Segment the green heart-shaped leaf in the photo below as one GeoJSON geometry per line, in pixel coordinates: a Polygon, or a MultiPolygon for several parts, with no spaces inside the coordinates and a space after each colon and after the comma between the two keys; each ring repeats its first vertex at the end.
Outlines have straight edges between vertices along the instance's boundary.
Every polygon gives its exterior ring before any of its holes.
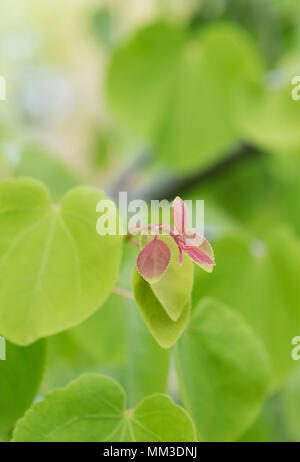
{"type": "Polygon", "coordinates": [[[79,180],[73,172],[68,170],[67,166],[58,160],[56,156],[45,151],[42,147],[30,144],[22,149],[20,160],[15,167],[15,176],[20,177],[29,177],[40,181],[47,186],[54,200],[59,201],[67,191],[79,185],[79,180]]]}
{"type": "Polygon", "coordinates": [[[135,299],[144,320],[153,336],[163,348],[169,348],[176,342],[184,330],[189,320],[190,308],[190,300],[186,305],[183,310],[181,315],[177,321],[173,321],[167,314],[163,307],[153,292],[150,285],[141,277],[136,268],[134,268],[132,282],[135,299]]]}
{"type": "MultiPolygon", "coordinates": [[[[192,261],[184,255],[182,265],[179,262],[179,252],[177,247],[172,238],[163,235],[158,237],[171,249],[171,259],[165,272],[158,282],[150,284],[153,293],[165,310],[167,314],[173,321],[177,321],[180,317],[188,303],[189,303],[193,286],[194,269],[192,261]]],[[[141,240],[142,248],[153,239],[155,236],[147,235],[141,235],[141,240]]]]}
{"type": "Polygon", "coordinates": [[[196,303],[205,296],[215,297],[242,314],[266,347],[272,362],[272,387],[278,387],[295,366],[295,362],[291,360],[290,345],[291,340],[300,329],[300,300],[299,285],[300,263],[300,246],[299,239],[287,228],[281,227],[266,235],[264,241],[257,241],[245,234],[236,232],[221,239],[213,244],[218,263],[213,273],[207,276],[203,271],[196,271],[193,298],[196,303]]]}
{"type": "Polygon", "coordinates": [[[195,441],[195,433],[192,421],[184,409],[172,402],[170,398],[164,395],[153,395],[146,398],[138,404],[135,410],[125,410],[125,393],[122,387],[112,379],[99,375],[85,374],[65,388],[57,390],[47,395],[44,399],[33,406],[18,423],[14,431],[13,442],[28,441],[39,442],[43,441],[78,442],[174,442],[195,441]]]}
{"type": "Polygon", "coordinates": [[[241,30],[233,25],[227,24],[210,25],[201,29],[200,33],[189,34],[180,26],[161,21],[139,30],[128,42],[115,52],[108,74],[108,96],[112,109],[122,124],[138,136],[154,144],[160,159],[169,167],[182,171],[209,164],[215,161],[239,139],[240,108],[246,112],[249,100],[262,82],[263,72],[259,56],[250,38],[241,30]]]}
{"type": "Polygon", "coordinates": [[[291,82],[292,76],[297,74],[289,74],[291,69],[282,69],[282,73],[284,80],[278,89],[266,90],[262,97],[257,101],[254,99],[252,106],[242,113],[242,122],[245,137],[255,145],[259,145],[264,149],[270,152],[284,153],[286,156],[289,152],[298,154],[300,146],[300,136],[299,132],[300,114],[297,102],[293,100],[291,93],[292,89],[291,82]]]}
{"type": "Polygon", "coordinates": [[[193,313],[190,324],[177,346],[177,361],[182,395],[199,431],[200,437],[207,441],[228,441],[236,439],[255,419],[260,409],[263,400],[268,390],[269,380],[269,362],[262,345],[240,315],[235,313],[220,303],[212,299],[206,299],[198,305],[193,313]]]}
{"type": "MultiPolygon", "coordinates": [[[[0,434],[11,430],[15,422],[22,416],[33,400],[38,390],[38,387],[41,380],[44,366],[45,350],[45,342],[41,340],[27,347],[17,346],[7,341],[5,343],[6,359],[0,360],[0,434]]],[[[1,343],[0,347],[3,347],[1,338],[1,343]]]]}
{"type": "Polygon", "coordinates": [[[92,372],[108,372],[119,380],[127,392],[129,406],[135,405],[138,401],[152,393],[164,393],[166,389],[169,366],[169,356],[168,351],[160,347],[148,330],[134,302],[119,296],[112,294],[101,308],[87,320],[75,327],[47,339],[47,365],[46,376],[44,380],[44,389],[49,391],[58,386],[64,386],[69,382],[88,370],[92,372]]]}
{"type": "Polygon", "coordinates": [[[15,343],[24,345],[32,342],[38,338],[53,334],[78,324],[98,309],[106,299],[116,280],[120,263],[122,244],[122,238],[118,236],[98,236],[96,229],[97,216],[96,205],[104,197],[102,193],[90,187],[78,187],[68,193],[64,198],[59,208],[52,204],[47,190],[38,181],[26,179],[3,181],[0,186],[0,333],[15,343]]]}

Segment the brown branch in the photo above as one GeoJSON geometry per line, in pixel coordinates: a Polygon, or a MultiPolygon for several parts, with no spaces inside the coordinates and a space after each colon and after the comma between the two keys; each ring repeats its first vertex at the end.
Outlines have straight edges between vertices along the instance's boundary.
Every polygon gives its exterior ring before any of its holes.
{"type": "Polygon", "coordinates": [[[132,180],[136,173],[152,160],[149,152],[145,153],[137,158],[135,162],[123,172],[108,193],[117,202],[119,191],[128,191],[128,201],[137,198],[147,200],[151,200],[172,199],[192,187],[210,180],[229,171],[241,162],[250,158],[262,154],[256,147],[247,144],[243,144],[225,155],[213,165],[195,172],[182,176],[174,175],[170,175],[166,178],[165,176],[158,179],[147,187],[138,188],[130,190],[129,186],[134,182],[132,180]]]}
{"type": "Polygon", "coordinates": [[[239,147],[208,168],[183,176],[170,176],[167,178],[155,181],[149,188],[132,191],[130,194],[130,199],[136,198],[148,200],[174,199],[177,195],[181,194],[192,187],[210,180],[221,174],[223,174],[241,162],[251,157],[261,155],[260,151],[256,148],[246,144],[239,147]]]}

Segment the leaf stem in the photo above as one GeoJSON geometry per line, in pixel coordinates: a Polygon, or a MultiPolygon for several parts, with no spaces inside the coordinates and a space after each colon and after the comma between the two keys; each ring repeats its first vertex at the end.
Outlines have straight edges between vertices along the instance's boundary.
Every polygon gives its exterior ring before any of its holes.
{"type": "Polygon", "coordinates": [[[130,299],[130,300],[134,301],[134,298],[133,293],[125,289],[117,287],[115,287],[112,289],[112,293],[113,293],[124,298],[130,299]]]}

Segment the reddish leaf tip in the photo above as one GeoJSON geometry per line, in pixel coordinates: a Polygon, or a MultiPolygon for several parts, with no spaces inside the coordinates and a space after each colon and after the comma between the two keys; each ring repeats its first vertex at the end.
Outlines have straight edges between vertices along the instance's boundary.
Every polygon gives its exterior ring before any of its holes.
{"type": "Polygon", "coordinates": [[[200,264],[205,264],[209,265],[214,266],[215,264],[214,260],[206,253],[198,247],[190,246],[192,247],[187,247],[183,248],[184,251],[195,263],[200,264]]]}
{"type": "Polygon", "coordinates": [[[173,217],[174,225],[175,229],[178,234],[183,234],[185,231],[188,220],[188,210],[186,205],[183,200],[179,197],[177,196],[173,202],[172,213],[172,219],[173,217]]]}

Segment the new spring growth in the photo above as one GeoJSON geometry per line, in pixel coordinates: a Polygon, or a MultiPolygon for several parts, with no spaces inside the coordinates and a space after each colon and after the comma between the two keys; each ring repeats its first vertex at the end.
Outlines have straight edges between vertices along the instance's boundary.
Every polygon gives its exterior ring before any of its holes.
{"type": "Polygon", "coordinates": [[[142,277],[148,282],[152,284],[159,281],[167,269],[171,259],[171,251],[167,244],[158,237],[159,232],[163,231],[173,239],[177,246],[179,262],[182,264],[183,258],[183,254],[187,255],[191,260],[206,271],[211,272],[215,264],[213,251],[211,246],[205,238],[196,232],[187,229],[188,217],[188,210],[186,204],[177,196],[173,203],[172,210],[173,225],[169,225],[161,223],[155,224],[150,224],[145,227],[140,227],[140,231],[145,229],[155,230],[155,236],[140,252],[137,259],[137,268],[142,277]]]}

